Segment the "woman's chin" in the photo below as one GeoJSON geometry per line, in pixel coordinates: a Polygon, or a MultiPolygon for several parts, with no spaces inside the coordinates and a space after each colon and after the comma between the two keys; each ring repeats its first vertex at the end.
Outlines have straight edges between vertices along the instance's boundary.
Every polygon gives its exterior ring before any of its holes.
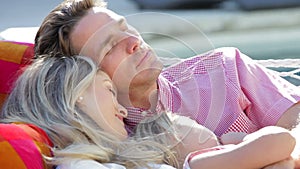
{"type": "Polygon", "coordinates": [[[119,131],[121,132],[116,133],[116,137],[122,141],[127,139],[128,138],[128,134],[127,131],[121,131],[123,132],[119,131]]]}

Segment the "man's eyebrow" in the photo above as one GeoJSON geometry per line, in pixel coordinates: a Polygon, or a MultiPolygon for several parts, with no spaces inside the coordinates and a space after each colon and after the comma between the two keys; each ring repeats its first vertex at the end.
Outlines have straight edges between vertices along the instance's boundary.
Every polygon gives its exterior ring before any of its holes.
{"type": "Polygon", "coordinates": [[[104,40],[103,44],[100,44],[103,45],[104,44],[105,45],[101,48],[103,48],[110,42],[113,37],[113,34],[109,34],[107,38],[104,40]]]}
{"type": "MultiPolygon", "coordinates": [[[[113,34],[109,34],[107,38],[104,40],[103,44],[108,44],[110,42],[114,35],[113,34]]],[[[117,25],[121,26],[122,25],[125,23],[126,23],[126,21],[124,17],[123,17],[117,21],[117,25]]]]}

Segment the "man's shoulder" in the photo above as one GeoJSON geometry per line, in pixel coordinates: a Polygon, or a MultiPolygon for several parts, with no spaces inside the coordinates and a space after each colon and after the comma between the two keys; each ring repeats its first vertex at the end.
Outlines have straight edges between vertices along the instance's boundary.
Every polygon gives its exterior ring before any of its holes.
{"type": "MultiPolygon", "coordinates": [[[[172,61],[173,64],[167,67],[174,67],[178,66],[187,65],[187,66],[194,63],[203,62],[217,58],[225,58],[230,57],[228,58],[233,58],[240,53],[241,53],[239,49],[235,47],[219,47],[221,48],[217,48],[207,51],[203,53],[198,54],[194,56],[182,59],[180,59],[178,58],[176,62],[172,61]]],[[[175,60],[174,58],[173,60],[175,60]]]]}
{"type": "Polygon", "coordinates": [[[183,72],[184,70],[193,69],[199,69],[200,72],[205,72],[210,69],[214,69],[217,66],[224,63],[228,58],[235,58],[238,52],[240,51],[236,48],[234,47],[224,47],[220,48],[217,48],[206,52],[201,54],[196,55],[192,57],[187,58],[178,60],[178,62],[172,65],[165,68],[163,72],[183,72]]]}
{"type": "Polygon", "coordinates": [[[227,47],[219,47],[212,50],[212,51],[226,53],[233,53],[231,52],[235,53],[240,51],[239,50],[237,47],[230,46],[232,47],[229,46],[227,47]]]}
{"type": "Polygon", "coordinates": [[[220,48],[216,48],[201,54],[197,55],[193,57],[190,58],[205,58],[207,61],[207,59],[211,59],[215,57],[220,57],[218,58],[223,57],[221,58],[230,57],[236,57],[236,55],[240,53],[240,50],[238,48],[234,47],[218,47],[220,48]]]}

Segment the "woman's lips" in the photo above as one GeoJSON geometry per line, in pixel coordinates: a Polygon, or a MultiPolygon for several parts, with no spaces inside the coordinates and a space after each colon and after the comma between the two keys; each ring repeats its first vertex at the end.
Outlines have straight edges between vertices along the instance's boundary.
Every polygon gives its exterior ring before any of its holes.
{"type": "Polygon", "coordinates": [[[115,116],[123,122],[123,117],[119,115],[115,115],[115,116]]]}

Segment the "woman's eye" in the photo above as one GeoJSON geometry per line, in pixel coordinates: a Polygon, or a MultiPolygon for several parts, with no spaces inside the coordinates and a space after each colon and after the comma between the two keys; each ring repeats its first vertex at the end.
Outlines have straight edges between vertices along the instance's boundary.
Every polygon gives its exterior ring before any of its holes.
{"type": "Polygon", "coordinates": [[[112,49],[112,47],[108,49],[104,52],[104,56],[106,56],[110,54],[112,49]]]}
{"type": "Polygon", "coordinates": [[[109,89],[110,92],[115,96],[116,96],[116,92],[112,89],[109,89]]]}

